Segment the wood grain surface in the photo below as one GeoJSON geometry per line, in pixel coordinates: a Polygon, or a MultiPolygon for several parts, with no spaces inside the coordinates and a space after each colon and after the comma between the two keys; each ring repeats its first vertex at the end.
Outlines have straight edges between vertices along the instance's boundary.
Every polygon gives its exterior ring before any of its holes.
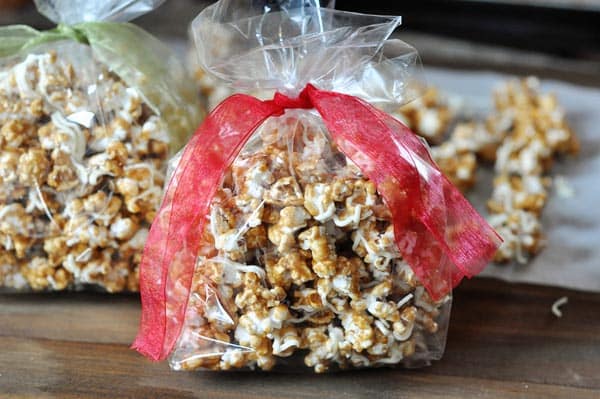
{"type": "Polygon", "coordinates": [[[139,314],[138,298],[132,295],[112,296],[90,293],[70,293],[46,295],[0,295],[0,399],[31,398],[306,398],[469,398],[600,398],[600,294],[583,293],[555,288],[510,284],[488,279],[476,279],[465,283],[456,290],[445,358],[430,367],[418,370],[382,369],[347,372],[327,375],[297,374],[186,372],[171,372],[166,363],[151,363],[127,347],[136,333],[139,314]],[[556,318],[550,311],[553,301],[567,295],[570,302],[563,307],[563,318],[556,318]]]}

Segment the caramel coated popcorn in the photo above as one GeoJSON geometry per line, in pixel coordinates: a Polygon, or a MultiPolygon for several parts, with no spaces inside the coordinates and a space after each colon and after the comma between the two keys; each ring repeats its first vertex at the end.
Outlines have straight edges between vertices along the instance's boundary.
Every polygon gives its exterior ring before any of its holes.
{"type": "Polygon", "coordinates": [[[187,370],[201,368],[224,370],[247,368],[268,370],[291,359],[303,359],[304,364],[318,372],[341,368],[382,366],[431,359],[438,333],[444,334],[441,317],[448,308],[449,297],[437,302],[429,297],[397,250],[390,215],[375,187],[331,142],[319,117],[307,111],[288,111],[284,116],[270,119],[261,127],[234,162],[212,202],[210,215],[193,280],[184,327],[171,359],[173,368],[187,370]]]}
{"type": "Polygon", "coordinates": [[[473,138],[487,140],[487,131],[485,135],[477,134],[471,134],[473,130],[479,128],[473,123],[458,124],[450,137],[446,137],[460,108],[460,101],[455,97],[442,95],[435,87],[430,86],[421,88],[421,92],[419,98],[397,109],[393,115],[418,135],[424,138],[431,146],[431,156],[451,182],[464,193],[474,186],[476,181],[477,155],[475,148],[484,148],[483,144],[473,142],[473,138]],[[464,140],[461,136],[468,136],[464,140]]]}
{"type": "Polygon", "coordinates": [[[508,81],[494,92],[495,112],[486,122],[488,132],[493,136],[502,138],[496,145],[495,157],[487,156],[495,161],[495,171],[494,188],[488,203],[490,213],[489,222],[503,238],[504,242],[497,252],[495,260],[500,262],[515,260],[520,263],[526,263],[529,257],[537,253],[545,244],[541,224],[541,212],[547,201],[549,188],[552,182],[548,174],[554,158],[561,154],[575,154],[578,150],[578,142],[576,136],[567,124],[564,110],[560,107],[554,95],[540,92],[540,81],[531,77],[526,79],[508,81]]]}
{"type": "Polygon", "coordinates": [[[169,138],[164,122],[151,111],[138,91],[131,87],[100,64],[92,61],[91,54],[72,54],[50,52],[28,55],[24,60],[4,65],[0,71],[0,286],[15,289],[60,290],[87,284],[97,285],[111,292],[138,289],[137,269],[146,234],[161,199],[169,138]],[[83,67],[81,59],[89,60],[83,67]]]}
{"type": "Polygon", "coordinates": [[[553,161],[560,155],[577,153],[579,144],[576,136],[567,123],[564,110],[558,103],[556,96],[541,92],[539,80],[533,76],[522,80],[515,79],[504,82],[493,93],[494,111],[484,120],[450,120],[458,112],[452,101],[446,100],[433,88],[424,89],[420,100],[414,101],[399,109],[395,115],[431,144],[431,155],[449,180],[463,192],[467,192],[476,185],[477,170],[482,166],[494,164],[493,190],[487,202],[489,213],[488,220],[504,240],[495,257],[495,261],[525,263],[545,246],[541,216],[553,182],[550,172],[553,161]]]}
{"type": "Polygon", "coordinates": [[[422,88],[422,92],[418,98],[398,109],[398,110],[392,114],[405,124],[416,133],[425,138],[429,142],[433,144],[438,144],[442,142],[456,111],[456,105],[440,94],[438,90],[432,86],[422,88]]]}
{"type": "Polygon", "coordinates": [[[554,159],[560,155],[577,153],[579,145],[576,136],[567,123],[564,111],[553,94],[540,93],[540,81],[532,77],[521,80],[511,80],[499,85],[494,94],[494,112],[484,121],[461,122],[456,125],[447,140],[440,145],[432,148],[432,156],[452,182],[464,191],[475,185],[475,175],[479,163],[494,163],[493,189],[487,204],[490,215],[487,219],[504,240],[495,257],[496,262],[516,261],[523,264],[542,249],[545,244],[541,218],[542,211],[548,198],[548,191],[553,179],[548,175],[554,159]]]}

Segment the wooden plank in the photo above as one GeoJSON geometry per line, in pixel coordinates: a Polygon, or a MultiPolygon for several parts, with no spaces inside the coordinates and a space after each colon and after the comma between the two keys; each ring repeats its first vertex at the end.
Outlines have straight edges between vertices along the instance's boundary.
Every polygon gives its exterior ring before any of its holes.
{"type": "Polygon", "coordinates": [[[489,279],[478,279],[464,283],[456,292],[446,354],[443,359],[431,367],[419,370],[380,369],[349,372],[320,376],[308,374],[228,373],[190,373],[170,371],[166,363],[152,364],[127,348],[137,329],[139,307],[136,296],[105,296],[97,294],[79,293],[56,295],[0,295],[0,398],[117,398],[229,398],[244,397],[255,398],[390,397],[461,398],[474,396],[490,398],[551,397],[591,398],[600,395],[598,372],[600,365],[600,295],[552,288],[509,284],[489,279]],[[551,315],[550,308],[555,299],[565,294],[570,303],[563,308],[564,317],[559,319],[551,315]]]}
{"type": "Polygon", "coordinates": [[[20,397],[61,398],[81,397],[98,398],[248,398],[280,398],[367,397],[390,398],[414,397],[441,398],[462,398],[470,396],[516,398],[525,396],[552,398],[592,398],[594,393],[587,389],[513,381],[496,381],[482,378],[435,375],[423,370],[372,370],[341,373],[325,376],[315,376],[310,374],[222,373],[201,372],[197,373],[170,372],[164,364],[151,364],[140,360],[138,356],[123,345],[107,344],[91,345],[87,343],[11,337],[5,339],[1,345],[3,362],[8,361],[13,366],[3,371],[0,380],[0,388],[7,399],[20,397]]]}
{"type": "Polygon", "coordinates": [[[17,294],[0,296],[0,336],[26,337],[89,342],[128,344],[133,340],[139,317],[139,304],[137,295],[109,295],[98,293],[66,292],[49,294],[17,294]]]}
{"type": "Polygon", "coordinates": [[[585,387],[600,389],[600,295],[547,287],[502,283],[489,279],[478,279],[466,283],[456,291],[446,353],[443,361],[436,364],[429,372],[474,377],[517,381],[521,379],[530,382],[585,387]],[[551,305],[562,296],[569,297],[569,303],[563,307],[563,317],[557,318],[551,312],[551,305]]]}

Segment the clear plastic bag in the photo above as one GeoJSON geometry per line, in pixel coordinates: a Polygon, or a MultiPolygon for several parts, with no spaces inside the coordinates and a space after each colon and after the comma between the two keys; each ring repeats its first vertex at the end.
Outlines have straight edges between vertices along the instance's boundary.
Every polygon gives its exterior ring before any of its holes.
{"type": "Polygon", "coordinates": [[[334,144],[319,115],[307,110],[290,110],[282,116],[269,118],[256,132],[233,163],[211,203],[210,218],[201,247],[181,335],[170,358],[171,368],[189,370],[204,368],[228,370],[247,367],[268,370],[279,364],[295,368],[311,367],[317,372],[355,367],[372,367],[401,363],[408,366],[420,366],[440,357],[443,352],[451,301],[450,294],[436,301],[432,300],[396,248],[389,211],[372,183],[361,172],[334,144]]]}
{"type": "Polygon", "coordinates": [[[400,22],[400,18],[363,15],[322,8],[309,1],[266,2],[222,0],[204,10],[191,25],[203,68],[226,80],[237,90],[278,90],[273,100],[261,101],[239,93],[225,100],[210,114],[181,154],[173,159],[166,194],[147,241],[141,266],[142,322],[134,347],[156,361],[168,356],[173,370],[283,369],[322,372],[342,369],[398,365],[417,367],[442,357],[451,303],[451,288],[463,277],[480,271],[499,245],[499,238],[433,164],[424,144],[401,123],[364,101],[383,107],[408,101],[413,93],[410,72],[419,65],[415,49],[389,37],[400,22]],[[220,47],[212,37],[227,37],[229,47],[220,47]]]}
{"type": "Polygon", "coordinates": [[[0,290],[17,291],[79,289],[91,285],[112,292],[138,290],[138,266],[149,227],[160,204],[169,155],[177,151],[200,119],[201,111],[193,91],[189,89],[189,78],[172,53],[152,36],[131,24],[99,21],[103,19],[123,21],[141,14],[161,3],[156,1],[124,1],[94,2],[37,0],[36,4],[43,13],[61,25],[52,31],[40,32],[26,26],[9,26],[0,29],[0,290]]]}

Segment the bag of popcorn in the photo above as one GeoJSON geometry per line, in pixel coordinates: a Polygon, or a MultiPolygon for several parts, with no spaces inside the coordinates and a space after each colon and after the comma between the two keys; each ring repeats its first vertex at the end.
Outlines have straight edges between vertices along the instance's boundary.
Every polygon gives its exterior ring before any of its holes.
{"type": "Polygon", "coordinates": [[[149,233],[141,263],[140,278],[143,309],[140,330],[133,347],[154,361],[169,358],[173,370],[273,369],[278,365],[290,370],[312,369],[318,373],[340,369],[398,365],[418,367],[442,356],[450,311],[451,289],[465,276],[470,277],[482,270],[500,243],[500,238],[445,177],[431,159],[424,143],[400,122],[374,106],[406,101],[410,88],[408,73],[418,60],[415,50],[390,36],[401,18],[340,12],[303,1],[273,2],[222,0],[204,10],[191,25],[200,59],[207,70],[242,90],[256,88],[278,90],[273,99],[264,101],[239,93],[224,100],[206,119],[174,162],[163,202],[149,233]],[[221,57],[212,57],[213,35],[229,35],[230,45],[221,57]]]}
{"type": "Polygon", "coordinates": [[[138,265],[151,222],[161,201],[168,156],[180,148],[189,131],[199,124],[200,109],[183,68],[167,48],[155,38],[133,25],[123,22],[158,7],[161,1],[98,1],[36,0],[39,11],[59,25],[53,30],[41,32],[27,26],[17,25],[0,28],[0,289],[13,291],[78,289],[87,286],[96,286],[109,292],[138,289],[138,265]]]}

